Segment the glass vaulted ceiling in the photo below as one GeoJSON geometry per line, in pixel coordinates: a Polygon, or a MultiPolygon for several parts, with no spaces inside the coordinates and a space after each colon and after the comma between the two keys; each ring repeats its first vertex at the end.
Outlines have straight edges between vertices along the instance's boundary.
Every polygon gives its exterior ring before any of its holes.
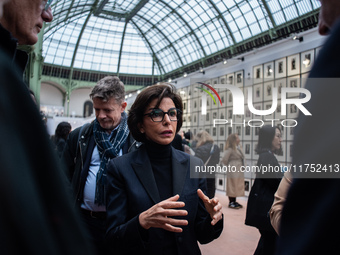
{"type": "Polygon", "coordinates": [[[115,73],[156,75],[165,74],[231,46],[290,21],[300,16],[318,9],[320,5],[319,0],[193,0],[121,0],[117,1],[109,0],[57,0],[53,5],[54,21],[46,26],[44,38],[43,53],[46,63],[73,68],[115,73]]]}

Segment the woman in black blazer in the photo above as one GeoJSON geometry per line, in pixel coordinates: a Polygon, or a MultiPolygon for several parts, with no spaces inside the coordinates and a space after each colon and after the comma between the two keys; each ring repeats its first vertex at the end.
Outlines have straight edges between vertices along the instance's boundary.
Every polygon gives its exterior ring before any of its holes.
{"type": "Polygon", "coordinates": [[[281,168],[274,154],[281,150],[281,132],[278,127],[264,126],[259,130],[259,137],[256,152],[260,155],[257,163],[258,169],[275,169],[264,172],[257,172],[255,181],[250,193],[248,200],[245,224],[258,228],[261,236],[256,249],[254,255],[270,255],[275,253],[275,247],[277,235],[270,222],[269,212],[274,200],[274,194],[276,191],[283,175],[281,171],[281,168]]]}
{"type": "Polygon", "coordinates": [[[171,143],[175,135],[182,126],[182,101],[179,95],[175,93],[174,87],[169,84],[149,86],[138,95],[129,112],[128,125],[131,133],[136,140],[144,143],[138,150],[112,160],[108,166],[107,209],[107,239],[114,254],[201,254],[197,242],[208,243],[219,236],[223,228],[222,207],[217,198],[210,199],[204,195],[206,188],[206,179],[190,178],[191,169],[203,165],[202,161],[185,153],[172,148],[171,143]]]}

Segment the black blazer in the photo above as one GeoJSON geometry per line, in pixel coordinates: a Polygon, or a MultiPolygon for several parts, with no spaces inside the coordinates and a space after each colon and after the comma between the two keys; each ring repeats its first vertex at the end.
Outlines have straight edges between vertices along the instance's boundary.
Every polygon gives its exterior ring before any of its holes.
{"type": "MultiPolygon", "coordinates": [[[[145,232],[141,227],[138,220],[139,214],[161,201],[160,198],[150,162],[144,145],[138,150],[113,160],[108,164],[107,215],[107,223],[108,225],[107,236],[112,249],[116,254],[159,254],[163,247],[163,239],[167,234],[164,229],[151,228],[145,232]],[[144,231],[146,235],[141,235],[144,231]]],[[[181,195],[179,201],[183,201],[188,214],[185,218],[189,224],[183,227],[183,232],[174,234],[177,248],[178,254],[201,254],[197,242],[198,241],[202,244],[208,243],[219,236],[223,228],[223,220],[221,220],[214,226],[211,225],[211,218],[197,194],[197,189],[206,190],[206,182],[204,179],[190,178],[190,165],[202,165],[202,161],[199,159],[172,148],[173,193],[181,195]]]]}
{"type": "MultiPolygon", "coordinates": [[[[248,198],[246,215],[245,224],[255,227],[262,231],[270,231],[276,235],[275,231],[272,226],[270,221],[269,212],[274,200],[274,195],[280,183],[282,177],[282,173],[272,172],[265,173],[257,173],[255,181],[248,198]]],[[[273,153],[268,150],[260,153],[257,165],[259,168],[263,166],[269,166],[273,167],[280,168],[280,166],[276,158],[273,153]]]]}

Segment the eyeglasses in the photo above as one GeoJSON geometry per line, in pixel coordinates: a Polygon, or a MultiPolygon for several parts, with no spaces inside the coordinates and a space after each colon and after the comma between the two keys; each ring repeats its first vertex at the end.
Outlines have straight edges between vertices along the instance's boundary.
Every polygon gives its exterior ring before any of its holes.
{"type": "Polygon", "coordinates": [[[152,121],[155,122],[162,122],[164,118],[165,114],[168,114],[170,121],[177,121],[178,119],[178,115],[181,114],[181,110],[174,108],[172,108],[167,111],[169,112],[164,112],[160,109],[151,109],[153,110],[149,113],[143,115],[151,117],[152,121]]]}
{"type": "Polygon", "coordinates": [[[46,12],[51,5],[53,1],[54,0],[45,0],[42,2],[45,2],[44,12],[45,10],[46,12]]]}

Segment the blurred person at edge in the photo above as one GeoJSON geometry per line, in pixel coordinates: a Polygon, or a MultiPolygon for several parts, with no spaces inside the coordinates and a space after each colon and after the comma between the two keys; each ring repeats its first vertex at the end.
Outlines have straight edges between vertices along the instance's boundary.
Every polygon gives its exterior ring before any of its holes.
{"type": "Polygon", "coordinates": [[[281,167],[277,159],[274,154],[278,153],[281,149],[281,130],[277,127],[266,125],[259,130],[258,144],[256,150],[259,155],[259,158],[257,164],[260,170],[264,167],[275,169],[256,173],[256,177],[248,198],[245,223],[247,225],[255,227],[259,230],[261,236],[256,249],[253,255],[273,255],[275,252],[277,234],[273,228],[270,221],[269,212],[274,200],[274,194],[278,187],[283,175],[281,171],[281,167]]]}
{"type": "Polygon", "coordinates": [[[63,122],[65,121],[58,123],[56,130],[55,129],[55,134],[52,139],[55,145],[55,149],[59,157],[61,158],[62,156],[63,151],[66,145],[66,143],[68,136],[72,129],[72,127],[70,123],[68,122],[63,122]]]}
{"type": "Polygon", "coordinates": [[[340,138],[338,132],[340,123],[338,116],[340,111],[339,100],[340,88],[339,84],[340,72],[339,64],[340,54],[339,42],[340,38],[340,0],[320,0],[321,6],[319,17],[319,34],[324,35],[329,35],[317,57],[307,80],[305,88],[311,92],[311,100],[304,105],[313,116],[307,116],[300,114],[297,120],[299,124],[294,130],[293,157],[292,166],[307,166],[311,164],[319,164],[327,169],[320,175],[316,173],[308,173],[308,168],[302,168],[302,171],[292,172],[293,181],[287,195],[282,213],[277,251],[278,255],[317,254],[331,254],[338,253],[340,249],[339,237],[336,230],[340,228],[340,207],[339,203],[340,197],[340,185],[339,172],[331,173],[330,168],[340,164],[339,150],[340,138]]]}
{"type": "Polygon", "coordinates": [[[108,165],[107,212],[107,237],[112,249],[112,254],[151,255],[166,254],[177,255],[196,255],[201,254],[198,244],[198,240],[202,244],[209,243],[221,234],[223,227],[222,207],[217,198],[210,199],[203,193],[206,189],[206,180],[199,178],[191,178],[191,170],[196,166],[202,166],[203,162],[199,159],[181,151],[174,149],[171,145],[175,135],[181,127],[183,122],[182,112],[183,108],[182,99],[176,92],[174,86],[166,83],[145,88],[137,97],[129,112],[128,125],[133,137],[144,144],[137,150],[114,159],[108,165]]]}
{"type": "MultiPolygon", "coordinates": [[[[214,145],[214,141],[212,137],[207,131],[203,130],[203,131],[198,132],[196,136],[197,144],[195,149],[194,150],[195,154],[194,155],[199,158],[203,161],[205,166],[214,166],[216,167],[220,160],[220,151],[219,147],[215,144],[214,145]]],[[[207,178],[207,196],[212,199],[215,195],[215,173],[210,173],[207,178]]]]}
{"type": "Polygon", "coordinates": [[[232,209],[238,209],[244,207],[236,201],[237,196],[238,197],[244,196],[245,189],[244,180],[244,172],[240,171],[242,166],[244,166],[244,154],[241,146],[239,137],[237,133],[229,135],[226,141],[225,146],[225,151],[223,157],[220,161],[226,166],[231,166],[235,167],[236,171],[227,171],[227,187],[226,194],[229,199],[229,203],[228,207],[232,209]]]}
{"type": "Polygon", "coordinates": [[[91,249],[84,236],[84,230],[73,207],[67,191],[67,181],[53,148],[45,127],[42,122],[38,109],[22,79],[27,60],[27,54],[16,49],[17,44],[35,44],[37,40],[37,35],[44,21],[49,23],[52,19],[52,12],[48,2],[39,0],[18,0],[6,1],[0,0],[0,139],[0,159],[1,163],[0,172],[0,190],[1,194],[0,203],[3,209],[0,213],[0,240],[1,254],[18,254],[22,253],[36,255],[93,254],[91,249]]]}

